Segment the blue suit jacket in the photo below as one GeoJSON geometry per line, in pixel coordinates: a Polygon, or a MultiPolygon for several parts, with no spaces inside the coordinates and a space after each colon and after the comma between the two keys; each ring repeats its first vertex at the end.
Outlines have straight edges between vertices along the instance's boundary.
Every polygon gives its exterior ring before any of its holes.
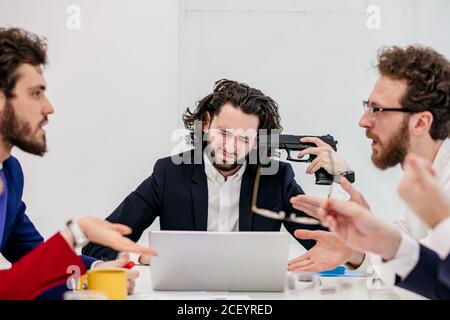
{"type": "Polygon", "coordinates": [[[439,256],[435,252],[420,244],[420,254],[418,263],[408,276],[403,281],[397,276],[396,283],[398,286],[417,293],[431,299],[450,299],[450,254],[445,260],[441,260],[439,256]]]}
{"type": "MultiPolygon", "coordinates": [[[[3,238],[0,244],[0,252],[9,262],[13,263],[42,243],[44,239],[37,230],[26,214],[26,206],[22,199],[24,180],[22,169],[18,161],[15,157],[11,156],[3,163],[3,169],[7,182],[8,193],[6,214],[5,219],[5,226],[3,232],[3,238]]],[[[84,263],[88,269],[96,259],[88,257],[82,257],[84,263]]]]}
{"type": "MultiPolygon", "coordinates": [[[[159,215],[161,230],[191,230],[206,231],[208,214],[208,195],[207,178],[204,168],[204,164],[174,164],[170,156],[157,161],[154,167],[152,175],[144,181],[136,190],[129,194],[114,212],[106,219],[111,222],[124,224],[130,226],[133,231],[129,237],[134,241],[138,241],[142,234],[159,215]]],[[[294,175],[291,165],[283,162],[279,162],[279,169],[276,175],[261,175],[258,196],[258,207],[272,210],[277,212],[282,210],[288,213],[294,212],[298,215],[306,216],[303,212],[293,209],[289,201],[292,196],[304,193],[300,186],[294,181],[294,175]]],[[[239,231],[279,231],[283,222],[288,231],[292,234],[298,228],[327,230],[320,226],[305,225],[270,219],[253,213],[251,210],[252,194],[256,171],[254,166],[248,164],[242,178],[239,208],[239,231]]],[[[104,260],[110,260],[116,258],[117,252],[109,248],[90,243],[82,250],[84,254],[104,260]]],[[[316,241],[308,240],[298,240],[302,245],[308,249],[314,245],[316,241]]],[[[181,155],[184,157],[194,159],[192,150],[181,155]]]]}

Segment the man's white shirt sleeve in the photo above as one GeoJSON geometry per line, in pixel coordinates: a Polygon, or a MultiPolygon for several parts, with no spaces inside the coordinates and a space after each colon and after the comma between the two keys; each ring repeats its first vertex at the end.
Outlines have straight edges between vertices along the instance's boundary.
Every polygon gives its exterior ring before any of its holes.
{"type": "Polygon", "coordinates": [[[436,227],[432,230],[427,238],[428,245],[439,255],[441,259],[445,259],[449,255],[450,251],[450,217],[440,222],[436,227]]]}

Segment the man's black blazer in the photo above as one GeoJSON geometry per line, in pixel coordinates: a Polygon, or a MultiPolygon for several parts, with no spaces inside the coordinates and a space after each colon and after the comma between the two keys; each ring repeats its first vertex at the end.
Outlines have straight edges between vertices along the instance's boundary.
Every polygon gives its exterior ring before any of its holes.
{"type": "MultiPolygon", "coordinates": [[[[145,180],[130,194],[123,201],[106,220],[111,222],[124,224],[132,228],[133,232],[128,237],[134,241],[138,241],[142,234],[154,221],[156,217],[160,216],[160,230],[177,230],[206,231],[208,214],[208,194],[207,179],[202,158],[202,164],[175,164],[171,157],[167,157],[157,160],[152,175],[145,180]]],[[[300,216],[307,216],[304,212],[293,209],[289,200],[293,196],[305,193],[294,179],[294,173],[290,164],[283,162],[279,162],[279,171],[273,175],[261,175],[257,203],[258,207],[278,212],[282,210],[289,214],[293,212],[300,216]]],[[[255,214],[251,211],[252,193],[256,174],[255,165],[247,165],[242,178],[239,208],[239,231],[279,231],[282,223],[292,235],[296,229],[300,228],[312,230],[314,229],[327,230],[317,225],[304,225],[283,221],[271,219],[255,214]]],[[[116,258],[117,252],[109,248],[96,244],[90,243],[82,250],[83,254],[103,260],[112,260],[116,258]]],[[[312,240],[298,240],[307,250],[316,243],[312,240]]],[[[189,156],[193,159],[194,150],[177,156],[189,156]]]]}

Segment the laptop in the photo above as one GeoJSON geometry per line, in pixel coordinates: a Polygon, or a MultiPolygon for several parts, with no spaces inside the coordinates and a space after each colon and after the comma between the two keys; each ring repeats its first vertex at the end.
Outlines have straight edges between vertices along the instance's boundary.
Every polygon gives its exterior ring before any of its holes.
{"type": "Polygon", "coordinates": [[[217,232],[195,231],[149,231],[150,246],[158,252],[158,257],[152,257],[150,270],[153,290],[192,291],[284,291],[287,274],[287,268],[289,244],[289,235],[284,232],[217,232]]]}

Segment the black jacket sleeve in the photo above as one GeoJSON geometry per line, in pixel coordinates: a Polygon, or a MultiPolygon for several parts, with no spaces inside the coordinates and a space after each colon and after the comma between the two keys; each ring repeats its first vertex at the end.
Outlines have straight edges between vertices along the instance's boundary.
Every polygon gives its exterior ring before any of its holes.
{"type": "Polygon", "coordinates": [[[418,263],[405,279],[401,280],[399,276],[396,279],[396,285],[403,288],[414,292],[431,299],[450,299],[450,254],[445,260],[441,260],[439,256],[433,251],[422,245],[420,245],[420,254],[418,263]]]}
{"type": "MultiPolygon", "coordinates": [[[[159,216],[165,184],[165,176],[164,159],[161,159],[156,162],[152,175],[140,184],[137,189],[128,195],[123,201],[112,213],[106,220],[113,223],[118,223],[126,225],[132,229],[132,233],[128,237],[135,242],[139,240],[142,234],[153,222],[157,216],[159,216]]],[[[110,248],[93,243],[89,243],[83,248],[82,253],[95,258],[106,261],[116,259],[118,252],[110,248]]]]}
{"type": "MultiPolygon", "coordinates": [[[[297,210],[293,208],[290,202],[290,198],[300,194],[304,194],[304,192],[300,186],[295,182],[295,176],[291,164],[285,163],[282,173],[283,197],[283,204],[284,210],[287,214],[294,213],[298,216],[304,216],[308,217],[308,215],[302,211],[297,210]]],[[[295,230],[299,229],[316,230],[323,230],[328,231],[328,229],[320,225],[311,225],[299,224],[285,221],[283,224],[288,231],[295,237],[294,234],[295,230]]],[[[304,248],[308,250],[315,245],[316,241],[312,240],[302,240],[296,239],[304,248]]]]}

